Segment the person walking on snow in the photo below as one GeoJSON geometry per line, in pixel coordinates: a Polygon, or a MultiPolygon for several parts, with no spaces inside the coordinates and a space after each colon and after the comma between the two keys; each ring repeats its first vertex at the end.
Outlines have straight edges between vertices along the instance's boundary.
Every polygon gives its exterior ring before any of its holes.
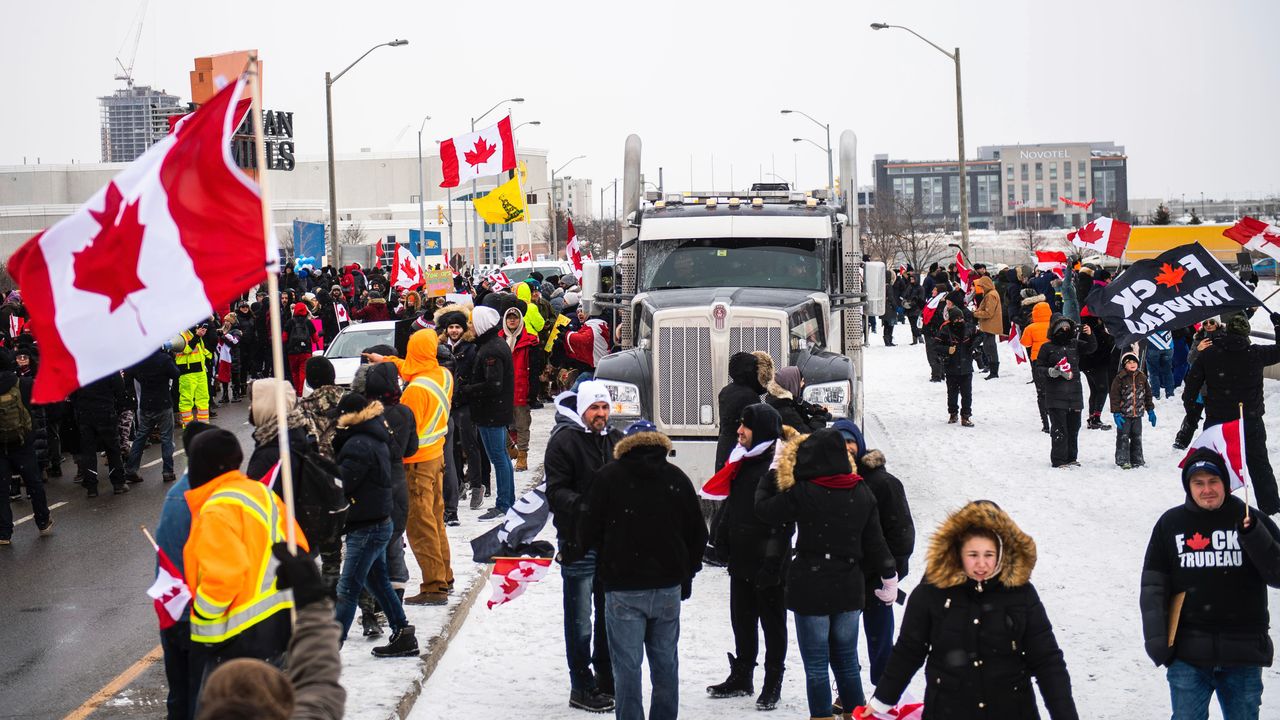
{"type": "Polygon", "coordinates": [[[973,365],[976,339],[974,328],[967,321],[963,309],[957,306],[946,309],[947,321],[936,333],[934,348],[943,370],[947,388],[947,408],[949,415],[948,424],[954,424],[959,419],[963,427],[973,427],[972,417],[972,391],[973,365]]]}
{"type": "Polygon", "coordinates": [[[1041,376],[1035,372],[1034,364],[1044,343],[1048,340],[1050,321],[1052,317],[1051,305],[1043,299],[1043,294],[1024,300],[1024,307],[1036,297],[1042,298],[1031,306],[1030,315],[1031,322],[1024,325],[1020,337],[1021,344],[1028,349],[1028,356],[1033,365],[1032,375],[1037,398],[1037,404],[1044,433],[1050,434],[1049,418],[1044,386],[1041,376]]]}
{"type": "Polygon", "coordinates": [[[1116,445],[1115,460],[1117,465],[1125,469],[1140,467],[1145,464],[1143,452],[1141,419],[1144,411],[1150,424],[1155,427],[1157,420],[1150,386],[1144,373],[1138,369],[1139,363],[1137,355],[1127,351],[1121,358],[1121,371],[1117,374],[1110,387],[1110,406],[1116,426],[1116,445]]]}
{"type": "Polygon", "coordinates": [[[1183,503],[1166,511],[1153,528],[1142,568],[1140,603],[1145,650],[1156,666],[1166,666],[1174,720],[1208,717],[1208,704],[1216,692],[1224,720],[1258,720],[1263,689],[1262,668],[1272,666],[1274,651],[1269,631],[1268,586],[1280,589],[1280,531],[1274,522],[1229,493],[1226,485],[1227,465],[1221,456],[1209,449],[1198,449],[1185,459],[1181,480],[1186,497],[1183,503]],[[1176,625],[1170,613],[1177,611],[1176,625]]]}
{"type": "Polygon", "coordinates": [[[1048,412],[1051,430],[1051,464],[1055,467],[1079,466],[1077,443],[1084,403],[1080,369],[1081,356],[1096,350],[1096,341],[1088,324],[1080,328],[1082,338],[1078,338],[1075,322],[1062,315],[1054,315],[1049,322],[1049,340],[1041,346],[1039,354],[1033,364],[1033,372],[1039,376],[1044,387],[1045,405],[1048,412]]]}

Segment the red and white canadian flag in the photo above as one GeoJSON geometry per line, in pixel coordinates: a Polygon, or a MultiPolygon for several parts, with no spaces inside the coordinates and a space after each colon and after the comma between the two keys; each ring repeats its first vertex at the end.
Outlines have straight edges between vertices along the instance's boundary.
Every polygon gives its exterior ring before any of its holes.
{"type": "Polygon", "coordinates": [[[929,324],[933,316],[942,305],[946,297],[946,293],[937,292],[926,304],[922,310],[922,323],[925,325],[929,324]]]}
{"type": "Polygon", "coordinates": [[[966,294],[972,292],[973,288],[971,277],[972,269],[966,264],[962,251],[957,251],[955,259],[956,270],[960,285],[966,294]]]}
{"type": "Polygon", "coordinates": [[[1072,366],[1068,358],[1064,356],[1055,364],[1058,370],[1069,377],[1072,372],[1072,366]]]}
{"type": "Polygon", "coordinates": [[[1068,259],[1066,253],[1062,251],[1036,251],[1037,262],[1035,268],[1038,271],[1048,270],[1055,273],[1059,278],[1063,278],[1068,259]]]}
{"type": "Polygon", "coordinates": [[[532,262],[532,257],[531,252],[527,251],[518,255],[515,262],[520,263],[532,262]]]}
{"type": "Polygon", "coordinates": [[[235,165],[229,141],[241,118],[236,102],[245,87],[244,77],[230,84],[127,167],[77,211],[22,245],[8,264],[23,293],[43,360],[34,385],[33,402],[58,402],[76,388],[140,361],[164,342],[265,279],[267,269],[278,256],[273,236],[270,248],[264,238],[258,186],[235,165]]]}
{"type": "Polygon", "coordinates": [[[490,580],[493,586],[493,594],[486,604],[489,609],[511,601],[523,594],[529,584],[539,581],[548,574],[552,559],[535,557],[496,557],[490,580]]]}
{"type": "Polygon", "coordinates": [[[1105,216],[1095,219],[1078,229],[1067,234],[1067,239],[1077,246],[1089,250],[1118,258],[1122,257],[1128,242],[1131,228],[1129,224],[1105,216]]]}
{"type": "Polygon", "coordinates": [[[339,301],[334,303],[335,317],[340,326],[350,322],[350,317],[345,304],[339,301]]]}
{"type": "Polygon", "coordinates": [[[1262,252],[1276,259],[1280,259],[1280,227],[1246,216],[1231,227],[1223,231],[1223,235],[1239,243],[1248,249],[1262,252]]]}
{"type": "Polygon", "coordinates": [[[1019,365],[1029,362],[1029,357],[1028,348],[1022,345],[1019,328],[1016,324],[1012,324],[1010,334],[1006,342],[1011,349],[1015,359],[1015,363],[1019,365]]]}
{"type": "Polygon", "coordinates": [[[566,221],[567,225],[567,234],[568,240],[565,247],[566,255],[572,266],[575,277],[578,283],[581,284],[583,272],[583,258],[572,219],[568,218],[566,221]]]}
{"type": "Polygon", "coordinates": [[[504,290],[510,287],[514,282],[502,271],[498,271],[489,276],[489,278],[493,284],[493,290],[504,290]]]}
{"type": "Polygon", "coordinates": [[[1179,464],[1180,468],[1184,467],[1191,456],[1198,449],[1207,448],[1219,454],[1226,461],[1229,478],[1229,493],[1244,487],[1248,477],[1247,464],[1245,460],[1245,442],[1242,421],[1238,418],[1228,422],[1205,428],[1188,447],[1187,453],[1179,464]]]}
{"type": "Polygon", "coordinates": [[[157,574],[152,586],[147,591],[147,595],[153,599],[161,630],[169,628],[181,619],[182,615],[192,598],[192,594],[183,577],[163,549],[157,547],[157,574]]]}
{"type": "Polygon", "coordinates": [[[516,151],[510,115],[492,126],[440,142],[440,150],[442,169],[442,180],[440,187],[450,188],[457,187],[463,182],[483,177],[494,176],[506,171],[515,170],[517,166],[516,151]]]}
{"type": "Polygon", "coordinates": [[[411,289],[423,283],[422,271],[416,259],[402,244],[396,244],[395,248],[391,278],[391,286],[402,289],[411,289]]]}

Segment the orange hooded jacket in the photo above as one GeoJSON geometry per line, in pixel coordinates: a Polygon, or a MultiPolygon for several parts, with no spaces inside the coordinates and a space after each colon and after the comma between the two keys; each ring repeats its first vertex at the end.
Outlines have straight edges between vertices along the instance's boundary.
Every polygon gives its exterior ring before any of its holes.
{"type": "Polygon", "coordinates": [[[449,370],[440,366],[437,359],[439,339],[435,330],[424,329],[416,332],[409,339],[405,359],[388,357],[398,368],[401,379],[407,384],[399,401],[411,410],[415,417],[420,449],[413,455],[403,460],[406,465],[436,459],[443,456],[453,392],[453,378],[449,370]]]}
{"type": "Polygon", "coordinates": [[[1030,348],[1030,358],[1033,362],[1037,359],[1041,346],[1048,340],[1049,325],[1052,315],[1051,305],[1043,301],[1036,304],[1032,310],[1032,323],[1027,326],[1021,335],[1021,345],[1030,348]]]}

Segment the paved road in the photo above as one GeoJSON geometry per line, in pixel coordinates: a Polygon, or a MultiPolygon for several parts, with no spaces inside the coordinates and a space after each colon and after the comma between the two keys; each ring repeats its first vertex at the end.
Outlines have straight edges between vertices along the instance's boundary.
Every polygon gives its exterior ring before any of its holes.
{"type": "MultiPolygon", "coordinates": [[[[53,535],[40,539],[31,519],[15,527],[12,546],[0,549],[0,718],[61,718],[77,709],[117,676],[146,656],[158,643],[158,625],[151,601],[145,594],[154,576],[154,552],[138,528],[143,525],[154,531],[167,485],[162,483],[158,446],[148,448],[143,458],[142,482],[126,495],[112,496],[109,484],[98,498],[90,500],[68,475],[45,484],[50,504],[66,503],[52,511],[55,524],[53,535]]],[[[93,716],[163,717],[163,671],[158,662],[146,669],[123,694],[93,716]]],[[[221,408],[213,422],[238,434],[247,456],[252,446],[245,402],[221,408]]],[[[13,504],[15,521],[31,515],[28,502],[13,504]]],[[[185,455],[174,458],[179,475],[185,469],[185,455]]],[[[64,462],[64,471],[74,473],[74,463],[64,462]]]]}

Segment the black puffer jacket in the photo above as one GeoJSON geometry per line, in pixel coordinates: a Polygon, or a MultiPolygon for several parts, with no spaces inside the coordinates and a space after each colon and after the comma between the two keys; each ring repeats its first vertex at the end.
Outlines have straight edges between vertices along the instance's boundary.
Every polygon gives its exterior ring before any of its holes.
{"type": "Polygon", "coordinates": [[[671,449],[670,441],[659,432],[640,432],[619,440],[614,448],[614,460],[601,468],[586,497],[579,531],[581,546],[598,548],[597,570],[605,589],[611,591],[655,589],[686,585],[701,568],[701,557],[706,544],[707,532],[693,484],[681,470],[666,459],[671,449]]]}
{"type": "Polygon", "coordinates": [[[743,409],[752,404],[758,403],[765,392],[765,387],[773,375],[772,360],[765,354],[739,352],[730,357],[729,370],[730,384],[721,389],[718,395],[719,423],[719,433],[716,452],[715,469],[719,470],[723,466],[736,443],[736,435],[743,409]],[[761,354],[768,362],[767,372],[759,366],[761,354]]]}
{"type": "Polygon", "coordinates": [[[334,445],[346,495],[350,503],[346,527],[347,531],[376,524],[390,517],[393,510],[388,447],[390,436],[383,418],[383,405],[373,400],[362,410],[341,415],[337,422],[334,445]]]}
{"type": "Polygon", "coordinates": [[[589,432],[576,411],[576,394],[566,391],[556,398],[556,421],[548,441],[544,462],[544,468],[547,487],[546,493],[552,509],[559,545],[560,563],[571,563],[582,559],[590,548],[582,546],[578,525],[583,513],[587,494],[596,480],[600,469],[613,459],[614,446],[622,437],[619,431],[607,428],[603,434],[589,432]]]}
{"type": "MultiPolygon", "coordinates": [[[[782,582],[791,552],[790,540],[794,532],[794,523],[772,524],[760,519],[755,510],[755,491],[770,470],[776,446],[772,444],[755,457],[744,457],[739,461],[737,473],[732,480],[720,522],[716,526],[715,547],[722,552],[728,551],[728,571],[733,577],[746,580],[760,587],[776,586],[782,582]]],[[[772,441],[780,443],[779,432],[785,432],[787,438],[794,439],[798,434],[793,430],[783,430],[778,412],[770,412],[771,406],[755,404],[744,410],[743,424],[751,429],[755,446],[772,441]]]]}
{"type": "Polygon", "coordinates": [[[960,376],[973,374],[974,348],[976,337],[976,328],[971,324],[963,320],[945,322],[938,330],[935,336],[934,352],[943,369],[945,375],[960,376]]]}
{"type": "Polygon", "coordinates": [[[762,521],[774,525],[795,522],[798,530],[793,559],[786,574],[785,607],[801,615],[829,615],[864,608],[864,572],[879,572],[882,578],[892,578],[897,571],[880,527],[874,493],[859,477],[851,487],[833,488],[813,481],[827,477],[847,477],[852,473],[842,434],[832,429],[825,429],[787,443],[782,450],[777,470],[766,475],[756,490],[756,512],[762,521]]]}
{"type": "MultiPolygon", "coordinates": [[[[1167,665],[1176,659],[1201,667],[1271,666],[1274,652],[1270,636],[1267,585],[1280,589],[1280,530],[1270,518],[1251,508],[1252,526],[1245,532],[1240,525],[1246,510],[1243,501],[1229,494],[1220,508],[1210,511],[1199,507],[1188,493],[1184,503],[1165,512],[1153,528],[1144,561],[1139,595],[1146,652],[1157,665],[1167,665]],[[1169,649],[1167,638],[1170,599],[1185,591],[1174,648],[1169,649]]],[[[1204,448],[1189,456],[1186,467],[1204,459],[1225,468],[1222,457],[1204,448]]],[[[1183,488],[1188,489],[1189,477],[1184,469],[1183,488]]]]}
{"type": "Polygon", "coordinates": [[[82,421],[115,422],[119,411],[124,405],[125,391],[122,377],[119,372],[112,372],[106,376],[81,387],[70,396],[76,418],[82,421]]]}
{"type": "Polygon", "coordinates": [[[873,698],[887,705],[895,705],[920,666],[925,666],[925,704],[928,720],[1031,720],[1040,718],[1031,680],[1036,680],[1052,720],[1077,720],[1067,668],[1045,609],[1029,579],[1036,560],[1036,544],[1001,510],[992,503],[978,502],[967,505],[944,521],[930,542],[924,581],[910,595],[898,638],[873,698]],[[974,526],[989,529],[1000,538],[999,574],[981,585],[965,575],[957,547],[962,533],[974,526]]]}
{"type": "Polygon", "coordinates": [[[1095,349],[1091,352],[1082,354],[1081,361],[1081,369],[1087,372],[1101,371],[1113,376],[1115,367],[1111,360],[1111,356],[1115,345],[1114,339],[1106,330],[1104,323],[1094,315],[1081,319],[1082,324],[1089,326],[1096,343],[1095,349]]]}
{"type": "MultiPolygon", "coordinates": [[[[1280,362],[1280,344],[1253,345],[1248,337],[1226,333],[1214,336],[1212,346],[1199,353],[1185,377],[1184,404],[1195,402],[1197,396],[1202,396],[1205,404],[1206,426],[1235,418],[1240,414],[1239,404],[1243,402],[1243,412],[1245,418],[1260,418],[1265,412],[1263,393],[1263,368],[1280,362]]],[[[1280,339],[1280,324],[1272,328],[1280,339]]]]}
{"type": "Polygon", "coordinates": [[[158,350],[125,372],[126,383],[130,385],[136,380],[141,390],[140,407],[143,412],[169,411],[171,407],[171,384],[179,378],[179,371],[171,354],[158,350]]]}
{"type": "Polygon", "coordinates": [[[472,420],[476,425],[488,427],[512,425],[514,421],[514,368],[511,350],[500,334],[501,323],[477,337],[475,358],[471,375],[468,382],[461,387],[463,396],[472,408],[472,420]]]}
{"type": "Polygon", "coordinates": [[[1076,326],[1074,322],[1062,315],[1054,314],[1050,321],[1049,339],[1042,346],[1033,366],[1033,371],[1043,382],[1047,409],[1083,410],[1082,370],[1081,357],[1093,352],[1098,346],[1093,334],[1082,334],[1076,339],[1076,326]],[[1064,357],[1070,366],[1071,378],[1059,377],[1057,371],[1050,372],[1064,357]],[[1068,327],[1067,333],[1070,339],[1060,343],[1053,330],[1063,324],[1068,327]]]}
{"type": "Polygon", "coordinates": [[[398,370],[393,363],[379,363],[360,367],[353,379],[351,391],[359,393],[372,400],[377,400],[383,404],[383,415],[389,434],[388,448],[393,509],[392,520],[396,532],[402,532],[407,522],[408,506],[408,492],[403,460],[415,454],[419,448],[415,416],[411,410],[399,402],[400,390],[398,370]]]}
{"type": "MultiPolygon", "coordinates": [[[[885,456],[880,450],[869,450],[857,461],[859,473],[876,498],[878,514],[883,535],[895,562],[899,579],[909,574],[909,560],[914,550],[916,535],[913,519],[903,484],[898,478],[887,470],[885,456]]],[[[875,580],[874,587],[879,587],[879,578],[873,575],[868,577],[875,580]]]]}

